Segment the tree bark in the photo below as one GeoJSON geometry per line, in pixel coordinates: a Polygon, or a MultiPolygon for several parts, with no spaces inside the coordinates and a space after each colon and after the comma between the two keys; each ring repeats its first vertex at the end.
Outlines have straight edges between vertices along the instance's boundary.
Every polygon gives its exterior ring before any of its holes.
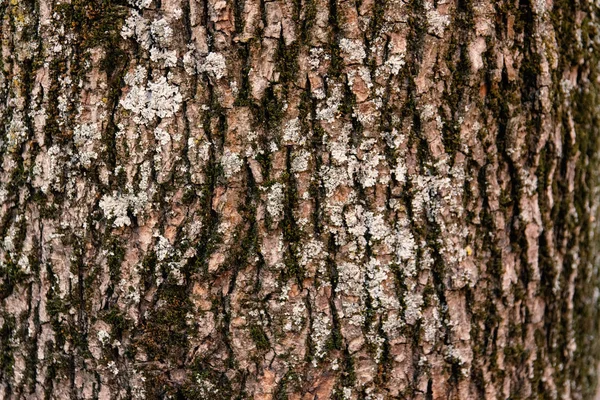
{"type": "Polygon", "coordinates": [[[599,46],[597,2],[582,0],[268,0],[0,0],[0,398],[8,399],[593,399],[600,347],[598,228],[599,46]]]}

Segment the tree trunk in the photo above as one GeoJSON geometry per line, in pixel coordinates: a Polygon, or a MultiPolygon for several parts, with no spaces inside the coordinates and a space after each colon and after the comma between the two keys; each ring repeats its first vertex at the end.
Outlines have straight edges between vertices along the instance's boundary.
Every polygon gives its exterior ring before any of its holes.
{"type": "Polygon", "coordinates": [[[0,0],[2,52],[0,65],[0,398],[9,399],[592,399],[600,351],[599,325],[598,189],[600,10],[589,0],[15,0],[0,0]]]}

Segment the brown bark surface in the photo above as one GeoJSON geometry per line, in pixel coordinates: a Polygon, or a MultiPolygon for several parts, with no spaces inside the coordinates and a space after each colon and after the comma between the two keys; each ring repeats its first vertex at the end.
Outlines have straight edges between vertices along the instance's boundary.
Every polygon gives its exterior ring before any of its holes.
{"type": "Polygon", "coordinates": [[[595,392],[599,350],[598,168],[599,106],[599,11],[595,1],[575,0],[0,0],[0,398],[5,399],[541,399],[591,399],[595,392]]]}

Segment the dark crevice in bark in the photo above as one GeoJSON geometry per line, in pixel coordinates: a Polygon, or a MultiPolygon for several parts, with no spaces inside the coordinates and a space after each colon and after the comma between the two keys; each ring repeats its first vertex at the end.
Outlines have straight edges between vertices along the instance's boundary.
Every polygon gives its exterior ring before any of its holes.
{"type": "Polygon", "coordinates": [[[327,250],[327,255],[326,262],[329,281],[332,290],[328,300],[329,300],[329,306],[331,314],[332,327],[331,336],[329,339],[331,344],[330,347],[336,350],[342,350],[345,341],[341,331],[341,324],[339,314],[336,305],[336,291],[339,279],[339,274],[336,263],[337,247],[335,243],[335,239],[333,235],[329,235],[327,250]]]}
{"type": "Polygon", "coordinates": [[[297,285],[302,289],[306,272],[302,268],[298,259],[299,243],[301,239],[294,212],[297,207],[298,202],[296,184],[293,172],[291,166],[291,147],[286,147],[286,171],[284,177],[285,188],[284,201],[284,212],[282,224],[283,236],[285,245],[284,256],[285,269],[284,273],[287,278],[295,278],[297,285]]]}
{"type": "Polygon", "coordinates": [[[445,56],[447,65],[450,71],[451,79],[445,88],[443,96],[445,103],[439,112],[443,117],[442,140],[446,151],[450,156],[450,162],[452,166],[457,152],[461,150],[461,121],[463,113],[465,100],[470,98],[472,76],[471,71],[471,62],[469,57],[467,44],[471,41],[473,26],[473,6],[470,0],[459,0],[457,3],[452,26],[453,32],[447,54],[445,56]]]}

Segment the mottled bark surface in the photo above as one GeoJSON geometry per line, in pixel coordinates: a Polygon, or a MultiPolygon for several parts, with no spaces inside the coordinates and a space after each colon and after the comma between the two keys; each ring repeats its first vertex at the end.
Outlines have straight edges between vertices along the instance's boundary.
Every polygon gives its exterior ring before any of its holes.
{"type": "Polygon", "coordinates": [[[0,399],[58,399],[185,399],[589,399],[594,395],[599,348],[597,339],[599,286],[596,224],[598,188],[598,8],[588,0],[482,0],[0,0],[0,399]]]}

